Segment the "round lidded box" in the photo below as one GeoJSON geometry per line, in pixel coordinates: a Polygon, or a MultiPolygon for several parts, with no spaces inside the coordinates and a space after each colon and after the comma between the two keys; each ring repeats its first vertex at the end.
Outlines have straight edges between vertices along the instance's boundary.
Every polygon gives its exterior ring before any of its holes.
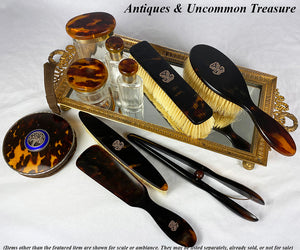
{"type": "Polygon", "coordinates": [[[70,86],[75,91],[77,96],[81,101],[91,105],[95,105],[107,109],[112,109],[113,107],[110,93],[108,87],[106,83],[108,78],[108,72],[105,65],[100,61],[96,59],[92,58],[83,58],[78,60],[71,64],[67,72],[67,79],[70,86]]]}
{"type": "Polygon", "coordinates": [[[9,130],[4,138],[3,147],[3,156],[7,163],[12,169],[25,176],[32,177],[42,177],[50,175],[59,170],[72,156],[76,148],[76,135],[69,123],[60,116],[50,113],[36,113],[24,117],[17,121],[9,130]]]}
{"type": "Polygon", "coordinates": [[[102,61],[106,60],[105,59],[105,52],[106,54],[105,43],[106,39],[112,35],[116,25],[116,22],[113,16],[107,13],[103,12],[94,12],[80,15],[73,18],[67,22],[66,27],[66,31],[71,38],[73,38],[73,43],[76,49],[78,59],[79,58],[87,58],[91,57],[96,58],[102,61]]]}
{"type": "Polygon", "coordinates": [[[66,25],[66,30],[69,35],[74,39],[81,40],[87,40],[96,39],[103,40],[107,38],[113,31],[116,25],[116,22],[114,17],[108,13],[102,12],[91,12],[93,13],[88,13],[76,16],[68,21],[66,25]]]}
{"type": "Polygon", "coordinates": [[[90,58],[82,58],[72,63],[68,69],[67,74],[67,79],[70,87],[76,91],[81,92],[93,92],[100,88],[104,86],[108,78],[108,72],[105,65],[100,61],[96,59],[90,58]]]}

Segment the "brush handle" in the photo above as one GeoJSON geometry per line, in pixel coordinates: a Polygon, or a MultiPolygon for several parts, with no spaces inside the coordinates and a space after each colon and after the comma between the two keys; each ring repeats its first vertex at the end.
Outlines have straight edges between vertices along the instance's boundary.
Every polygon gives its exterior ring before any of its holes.
{"type": "Polygon", "coordinates": [[[286,156],[293,156],[296,152],[296,147],[295,143],[293,139],[287,131],[286,129],[270,116],[260,109],[254,104],[250,101],[245,107],[245,109],[251,117],[258,130],[267,143],[274,149],[278,152],[286,156]]]}
{"type": "Polygon", "coordinates": [[[145,209],[152,217],[165,234],[171,239],[175,242],[183,246],[188,247],[192,247],[196,243],[197,239],[195,232],[192,228],[183,218],[167,209],[160,206],[151,200],[149,196],[148,197],[141,206],[141,208],[145,209]]]}
{"type": "Polygon", "coordinates": [[[251,144],[249,143],[237,134],[235,132],[230,125],[227,126],[222,128],[216,128],[215,126],[214,130],[219,132],[227,137],[235,148],[247,151],[249,152],[251,148],[251,144]]]}

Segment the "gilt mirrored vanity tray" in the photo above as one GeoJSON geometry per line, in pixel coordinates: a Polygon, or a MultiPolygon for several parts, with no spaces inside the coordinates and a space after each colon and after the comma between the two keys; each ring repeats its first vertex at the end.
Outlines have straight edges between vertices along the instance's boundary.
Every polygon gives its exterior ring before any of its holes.
{"type": "MultiPolygon", "coordinates": [[[[245,169],[252,169],[257,164],[266,166],[268,155],[270,148],[258,132],[249,116],[243,110],[239,115],[235,122],[231,125],[232,129],[240,136],[251,144],[250,152],[242,150],[233,147],[230,141],[225,135],[213,130],[207,138],[203,139],[193,139],[186,135],[173,129],[167,121],[146,96],[144,96],[144,119],[141,120],[123,115],[117,110],[108,110],[96,106],[83,103],[78,100],[66,80],[66,71],[68,67],[76,58],[76,53],[74,45],[69,45],[63,50],[55,50],[49,55],[48,62],[44,64],[44,75],[46,95],[47,101],[51,110],[55,113],[60,113],[71,108],[83,111],[121,123],[136,127],[203,148],[241,160],[245,169]]],[[[290,133],[297,129],[298,123],[297,119],[294,115],[287,112],[289,107],[284,101],[284,97],[279,95],[279,91],[276,88],[277,77],[242,67],[238,67],[247,83],[250,95],[257,105],[264,111],[281,123],[290,133]],[[285,118],[288,118],[288,123],[285,118]]],[[[153,47],[182,75],[184,61],[188,57],[188,53],[172,49],[158,45],[152,44],[153,47]]],[[[118,35],[124,40],[125,53],[128,53],[131,46],[141,41],[126,36],[118,35]]]]}

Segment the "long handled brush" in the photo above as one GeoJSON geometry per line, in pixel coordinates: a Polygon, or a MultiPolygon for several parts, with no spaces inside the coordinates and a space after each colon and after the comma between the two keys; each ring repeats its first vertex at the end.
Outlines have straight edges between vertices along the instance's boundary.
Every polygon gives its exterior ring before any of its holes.
{"type": "Polygon", "coordinates": [[[213,47],[205,45],[196,45],[190,50],[189,59],[186,63],[185,68],[185,75],[189,77],[199,88],[204,89],[203,92],[207,92],[207,96],[212,100],[208,102],[208,98],[203,97],[209,105],[213,106],[213,102],[222,111],[229,111],[234,110],[236,105],[240,106],[249,114],[258,130],[267,143],[273,148],[280,153],[287,156],[291,156],[295,154],[296,150],[296,146],[294,141],[288,132],[275,120],[256,106],[253,102],[249,94],[246,83],[240,71],[230,59],[213,47]],[[221,97],[230,102],[224,102],[221,97]]]}

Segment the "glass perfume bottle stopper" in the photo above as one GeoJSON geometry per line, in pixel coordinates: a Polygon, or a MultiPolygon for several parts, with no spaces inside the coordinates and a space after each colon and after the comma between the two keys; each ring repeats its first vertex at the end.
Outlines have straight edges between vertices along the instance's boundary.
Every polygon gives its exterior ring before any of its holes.
{"type": "Polygon", "coordinates": [[[107,39],[105,44],[106,48],[110,55],[111,60],[116,61],[117,61],[121,60],[124,48],[124,44],[123,39],[117,36],[111,36],[111,37],[107,39]]]}
{"type": "Polygon", "coordinates": [[[122,75],[124,82],[129,83],[129,84],[135,81],[136,77],[136,74],[138,70],[138,65],[136,61],[132,59],[128,58],[121,61],[119,65],[119,70],[122,75]]]}

